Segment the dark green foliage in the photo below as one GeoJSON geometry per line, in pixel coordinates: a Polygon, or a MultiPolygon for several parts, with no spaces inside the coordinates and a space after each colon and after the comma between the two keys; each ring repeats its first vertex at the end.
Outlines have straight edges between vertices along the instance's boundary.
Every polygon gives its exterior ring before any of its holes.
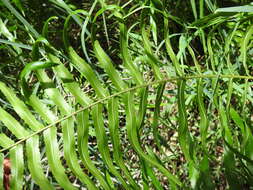
{"type": "Polygon", "coordinates": [[[253,189],[253,166],[252,105],[253,63],[252,28],[253,6],[249,1],[225,1],[203,0],[177,1],[168,0],[122,1],[111,0],[75,1],[52,0],[48,1],[14,0],[0,0],[0,147],[0,190],[3,189],[3,169],[2,165],[4,158],[11,158],[11,189],[108,189],[174,189],[253,189]]]}

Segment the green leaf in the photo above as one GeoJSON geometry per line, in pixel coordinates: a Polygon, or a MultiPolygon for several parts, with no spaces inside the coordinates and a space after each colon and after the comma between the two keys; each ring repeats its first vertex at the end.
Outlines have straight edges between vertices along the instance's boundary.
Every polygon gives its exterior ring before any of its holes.
{"type": "Polygon", "coordinates": [[[39,185],[41,189],[46,189],[51,190],[55,189],[50,183],[44,174],[41,164],[41,158],[39,148],[39,138],[38,136],[34,136],[27,141],[26,145],[27,155],[28,167],[31,173],[31,175],[35,182],[39,185]]]}
{"type": "Polygon", "coordinates": [[[29,132],[22,127],[18,121],[7,112],[3,109],[0,106],[0,115],[1,115],[0,119],[11,132],[18,138],[24,138],[29,135],[29,132]]]}
{"type": "Polygon", "coordinates": [[[37,121],[25,104],[21,100],[17,98],[13,91],[4,84],[5,83],[0,82],[0,90],[6,97],[10,102],[12,105],[14,109],[19,115],[29,126],[32,130],[36,131],[44,127],[43,126],[43,125],[37,121]]]}
{"type": "Polygon", "coordinates": [[[92,162],[88,151],[88,146],[89,128],[89,113],[86,111],[82,112],[77,115],[78,128],[77,126],[78,138],[78,148],[82,161],[84,164],[89,170],[99,181],[101,185],[104,189],[109,190],[111,189],[109,185],[104,178],[103,174],[101,174],[101,173],[92,162]]]}
{"type": "Polygon", "coordinates": [[[119,114],[118,110],[119,106],[119,102],[117,98],[113,98],[109,101],[108,106],[108,110],[109,114],[108,118],[110,134],[112,139],[113,149],[113,157],[115,160],[115,161],[122,171],[124,172],[125,176],[131,185],[134,189],[138,189],[140,188],[131,175],[126,165],[125,164],[125,159],[124,161],[123,156],[122,152],[123,150],[121,147],[120,142],[119,119],[119,114]]]}
{"type": "Polygon", "coordinates": [[[9,1],[10,0],[1,0],[4,5],[9,9],[12,14],[16,16],[16,18],[20,20],[20,21],[24,26],[28,28],[29,32],[31,32],[32,35],[36,38],[40,37],[39,36],[39,34],[29,22],[14,8],[9,1]]]}
{"type": "Polygon", "coordinates": [[[4,180],[3,181],[4,174],[4,170],[3,166],[4,160],[4,156],[1,152],[0,154],[0,190],[4,190],[3,182],[4,180]]]}
{"type": "Polygon", "coordinates": [[[23,149],[22,145],[17,145],[16,147],[10,150],[10,154],[11,170],[11,176],[10,185],[10,189],[17,190],[21,190],[23,186],[24,172],[24,164],[23,149]]]}
{"type": "Polygon", "coordinates": [[[138,126],[136,126],[136,118],[134,117],[135,113],[135,111],[133,103],[133,94],[129,93],[127,95],[126,110],[127,108],[127,132],[133,147],[140,157],[142,158],[150,164],[158,168],[168,179],[168,180],[173,182],[180,186],[182,185],[180,181],[165,168],[157,162],[153,158],[148,155],[144,153],[140,145],[138,138],[137,132],[138,126]]]}
{"type": "Polygon", "coordinates": [[[100,45],[98,41],[96,40],[94,43],[94,48],[95,54],[101,65],[105,70],[109,77],[112,81],[112,82],[119,91],[124,89],[127,88],[126,84],[124,83],[119,74],[114,67],[112,62],[110,58],[107,55],[100,45]]]}
{"type": "Polygon", "coordinates": [[[246,12],[244,13],[249,12],[249,13],[253,12],[253,6],[251,5],[246,5],[242,6],[238,6],[230,7],[223,8],[219,8],[215,11],[216,13],[219,12],[230,12],[234,13],[235,12],[246,12]]]}
{"type": "Polygon", "coordinates": [[[106,137],[105,129],[103,121],[102,112],[102,105],[97,105],[93,108],[92,113],[92,115],[97,138],[98,148],[105,163],[108,167],[109,171],[116,177],[117,177],[119,181],[120,181],[124,188],[127,188],[128,186],[126,182],[121,175],[114,166],[113,162],[110,156],[110,152],[108,146],[108,141],[106,137]]]}

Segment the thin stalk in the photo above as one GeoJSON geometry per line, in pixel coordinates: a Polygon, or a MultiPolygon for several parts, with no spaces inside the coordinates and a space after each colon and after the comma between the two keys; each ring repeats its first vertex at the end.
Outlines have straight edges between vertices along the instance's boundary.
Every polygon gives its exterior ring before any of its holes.
{"type": "Polygon", "coordinates": [[[76,115],[81,112],[95,106],[96,105],[104,102],[105,101],[110,100],[111,98],[119,96],[128,92],[137,90],[138,89],[143,88],[157,84],[160,84],[166,82],[174,81],[187,80],[193,79],[210,78],[208,79],[219,78],[238,79],[245,79],[252,80],[253,76],[230,75],[189,75],[191,76],[174,77],[166,78],[159,80],[148,82],[141,85],[138,85],[134,87],[126,89],[114,94],[98,100],[93,103],[74,112],[50,124],[27,136],[27,137],[20,140],[10,146],[7,147],[0,150],[0,153],[10,149],[24,142],[30,138],[36,135],[41,133],[46,130],[67,119],[72,117],[72,116],[76,115]]]}

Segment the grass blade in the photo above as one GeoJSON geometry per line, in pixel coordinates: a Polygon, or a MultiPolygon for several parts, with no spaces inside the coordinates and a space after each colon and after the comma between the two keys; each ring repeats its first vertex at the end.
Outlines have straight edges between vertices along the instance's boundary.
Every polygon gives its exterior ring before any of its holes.
{"type": "Polygon", "coordinates": [[[32,25],[29,24],[29,22],[27,22],[23,16],[13,7],[9,1],[10,0],[1,0],[4,5],[9,9],[12,14],[16,16],[17,20],[18,18],[22,24],[26,27],[27,27],[27,28],[35,38],[38,38],[40,36],[38,32],[34,29],[32,25]]]}

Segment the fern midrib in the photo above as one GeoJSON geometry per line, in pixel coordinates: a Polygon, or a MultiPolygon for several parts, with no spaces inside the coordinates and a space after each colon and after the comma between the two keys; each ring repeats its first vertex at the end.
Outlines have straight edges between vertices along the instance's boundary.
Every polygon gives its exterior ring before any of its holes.
{"type": "Polygon", "coordinates": [[[116,97],[131,91],[135,91],[135,90],[162,83],[166,82],[182,80],[199,79],[205,79],[203,78],[210,79],[216,78],[219,79],[241,79],[252,80],[253,76],[235,75],[190,75],[188,76],[174,77],[166,78],[145,83],[144,84],[135,86],[136,87],[129,88],[105,97],[98,100],[93,103],[74,112],[50,124],[27,136],[27,137],[20,140],[8,147],[4,148],[0,150],[0,153],[10,149],[24,142],[30,138],[36,135],[41,133],[46,130],[67,119],[83,111],[93,107],[94,106],[110,99],[114,97],[116,97]]]}

